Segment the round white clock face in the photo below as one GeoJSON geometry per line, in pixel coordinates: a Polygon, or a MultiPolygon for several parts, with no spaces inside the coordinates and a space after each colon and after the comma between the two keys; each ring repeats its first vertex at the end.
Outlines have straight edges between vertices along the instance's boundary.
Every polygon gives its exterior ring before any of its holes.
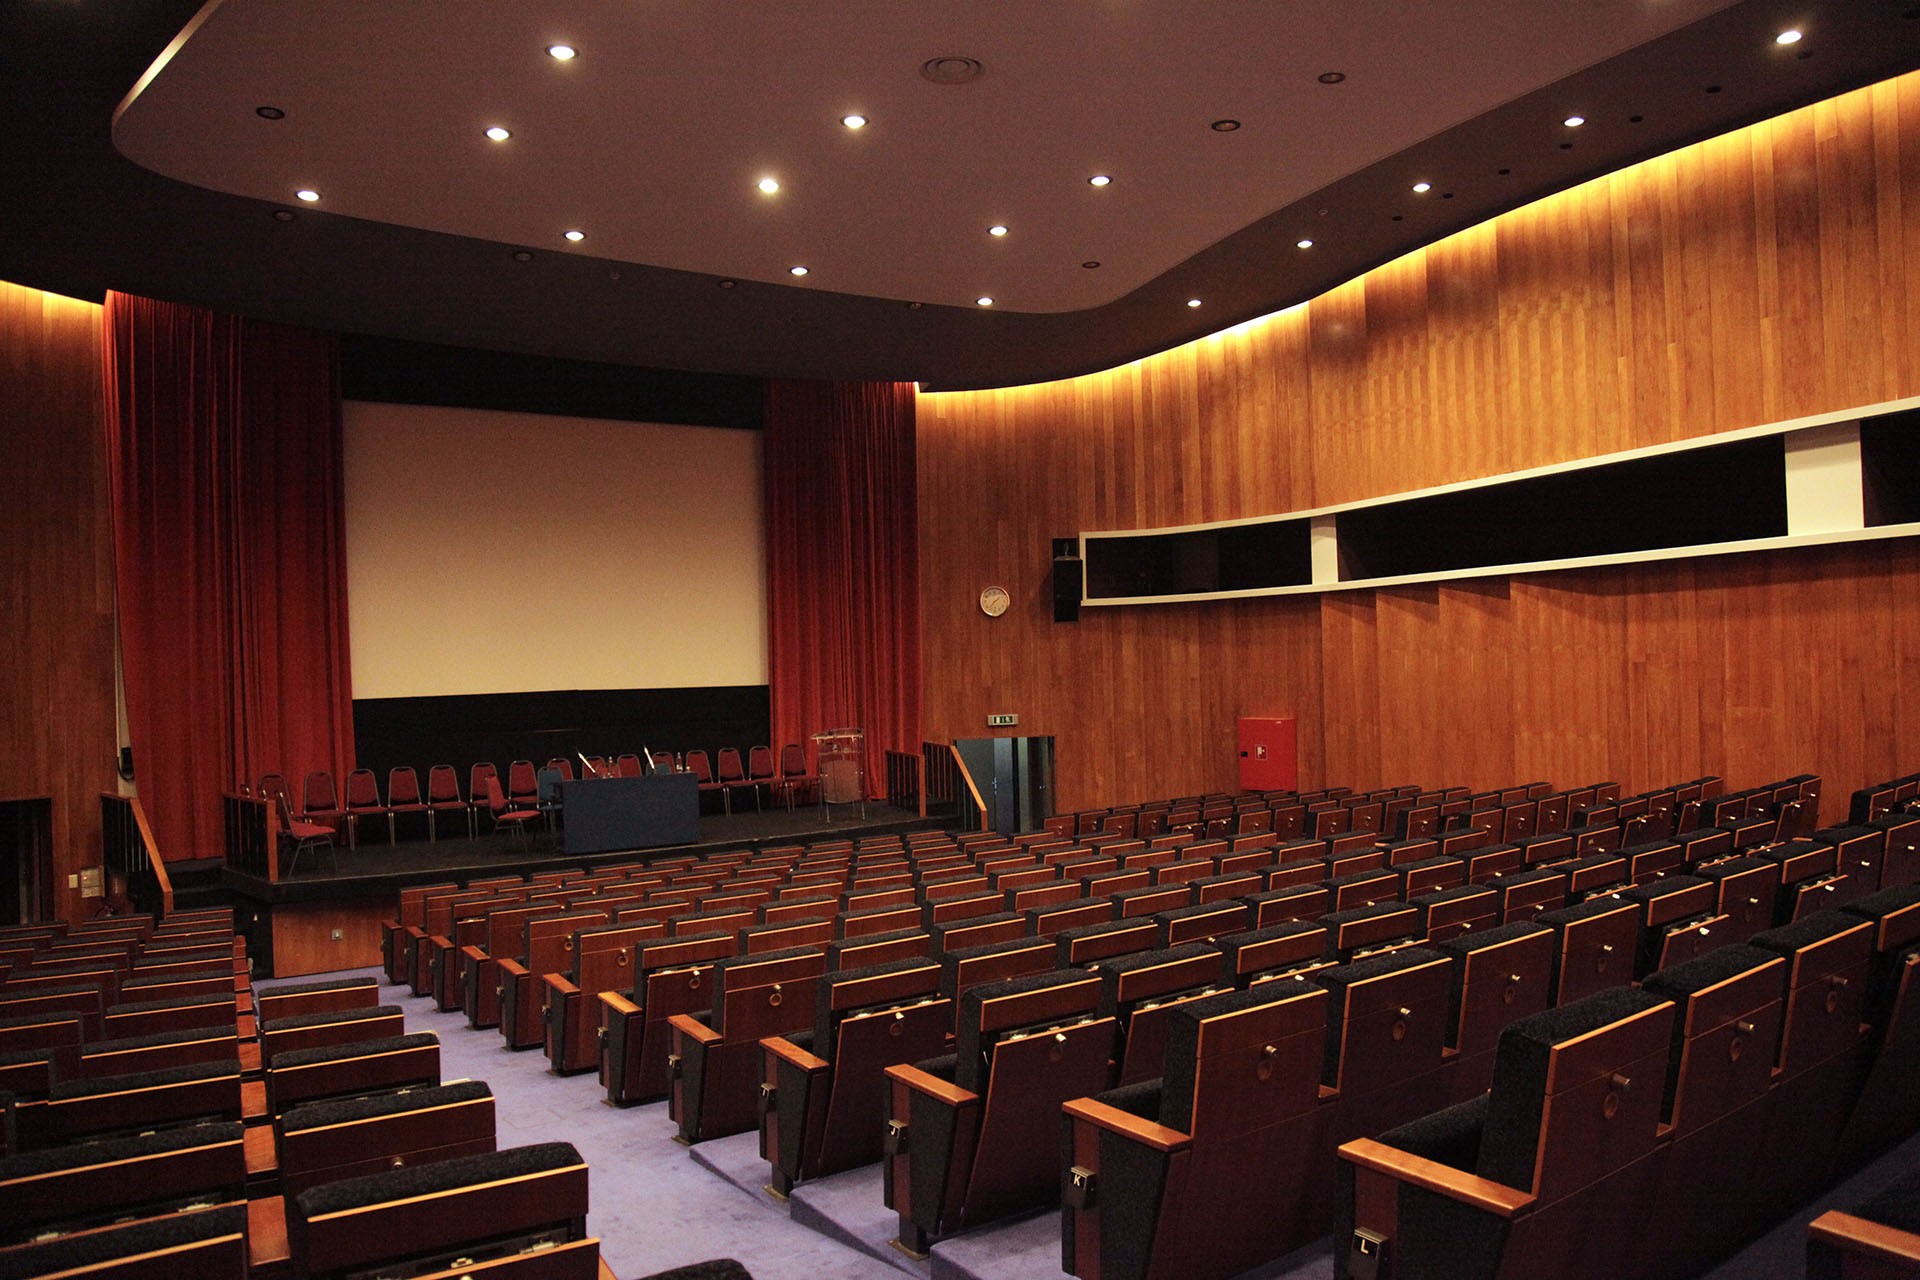
{"type": "Polygon", "coordinates": [[[983,613],[990,617],[998,617],[1005,613],[1010,603],[1009,593],[1003,588],[998,586],[989,586],[980,591],[979,604],[983,613]]]}

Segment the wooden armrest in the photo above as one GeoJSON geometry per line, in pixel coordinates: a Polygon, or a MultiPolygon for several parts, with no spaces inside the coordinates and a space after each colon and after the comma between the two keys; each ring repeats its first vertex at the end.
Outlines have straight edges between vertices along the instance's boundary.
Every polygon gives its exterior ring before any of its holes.
{"type": "Polygon", "coordinates": [[[579,995],[579,989],[572,981],[558,974],[544,974],[545,981],[551,990],[551,994],[565,995],[579,995]]]}
{"type": "Polygon", "coordinates": [[[1084,1097],[1063,1103],[1063,1111],[1070,1117],[1103,1129],[1164,1153],[1184,1150],[1191,1146],[1191,1135],[1142,1118],[1090,1097],[1084,1097]]]}
{"type": "Polygon", "coordinates": [[[599,999],[608,1010],[628,1016],[635,1016],[641,1013],[640,1007],[634,1004],[625,994],[617,992],[604,992],[599,994],[599,999]]]}
{"type": "Polygon", "coordinates": [[[1339,1154],[1350,1162],[1402,1182],[1410,1183],[1477,1209],[1511,1219],[1537,1203],[1533,1195],[1394,1148],[1371,1139],[1357,1139],[1339,1147],[1339,1154]]]}
{"type": "Polygon", "coordinates": [[[803,1071],[824,1071],[831,1065],[825,1060],[794,1044],[785,1037],[776,1036],[762,1038],[759,1043],[762,1050],[803,1071]]]}
{"type": "Polygon", "coordinates": [[[284,1200],[278,1196],[248,1201],[248,1243],[250,1259],[250,1271],[264,1272],[266,1268],[287,1262],[290,1255],[284,1200]]]}
{"type": "Polygon", "coordinates": [[[263,1176],[273,1173],[277,1168],[277,1148],[272,1124],[257,1124],[243,1129],[243,1148],[247,1171],[250,1177],[263,1176]]]}
{"type": "Polygon", "coordinates": [[[1912,1263],[1920,1262],[1920,1238],[1911,1233],[1836,1210],[1825,1212],[1809,1224],[1809,1236],[1839,1248],[1888,1260],[1912,1263]]]}
{"type": "Polygon", "coordinates": [[[674,1014],[668,1019],[669,1027],[693,1041],[707,1045],[718,1044],[723,1038],[721,1034],[689,1014],[674,1014]]]}
{"type": "Polygon", "coordinates": [[[979,1095],[908,1064],[898,1064],[885,1067],[885,1073],[891,1080],[953,1106],[967,1105],[978,1101],[979,1095]]]}

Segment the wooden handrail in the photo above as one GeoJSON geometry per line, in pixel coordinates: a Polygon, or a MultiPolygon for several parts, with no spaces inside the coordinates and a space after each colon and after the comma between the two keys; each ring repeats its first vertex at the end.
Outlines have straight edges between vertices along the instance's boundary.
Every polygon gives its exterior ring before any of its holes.
{"type": "MultiPolygon", "coordinates": [[[[172,913],[174,903],[174,894],[170,876],[139,798],[105,791],[100,793],[103,804],[102,854],[108,871],[117,870],[128,876],[128,893],[133,891],[132,877],[143,870],[152,875],[159,893],[161,915],[172,913]],[[132,819],[132,831],[139,844],[138,859],[144,866],[118,865],[126,856],[124,850],[118,857],[109,845],[114,843],[107,825],[108,806],[121,806],[132,819]]],[[[126,846],[124,834],[118,844],[126,846]]]]}
{"type": "Polygon", "coordinates": [[[984,833],[991,830],[988,812],[983,799],[958,749],[957,744],[949,743],[947,747],[953,758],[960,777],[965,783],[975,806],[980,815],[979,830],[984,833]]]}
{"type": "Polygon", "coordinates": [[[156,878],[161,896],[161,918],[174,913],[174,892],[168,869],[152,833],[149,821],[139,798],[135,796],[129,798],[135,823],[156,878]]]}

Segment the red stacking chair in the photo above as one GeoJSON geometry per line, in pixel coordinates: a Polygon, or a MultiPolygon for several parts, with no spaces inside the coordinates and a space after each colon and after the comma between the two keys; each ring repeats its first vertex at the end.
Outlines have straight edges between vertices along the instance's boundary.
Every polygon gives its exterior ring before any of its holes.
{"type": "Polygon", "coordinates": [[[640,757],[632,752],[617,756],[616,771],[618,776],[627,777],[635,777],[642,776],[644,770],[640,757]]]}
{"type": "Polygon", "coordinates": [[[467,801],[460,795],[457,772],[451,765],[434,765],[429,770],[427,807],[430,841],[437,839],[437,820],[440,813],[447,811],[464,811],[468,817],[470,839],[476,834],[475,816],[467,801]]]}
{"type": "Polygon", "coordinates": [[[410,766],[397,766],[389,770],[386,808],[388,813],[390,843],[395,843],[396,837],[397,815],[401,813],[428,813],[428,807],[421,797],[417,772],[410,766]]]}
{"type": "Polygon", "coordinates": [[[358,768],[349,773],[346,782],[345,807],[349,846],[357,846],[357,835],[360,821],[367,816],[388,816],[379,794],[376,777],[370,769],[358,768]]]}
{"type": "MultiPolygon", "coordinates": [[[[486,779],[490,777],[498,779],[497,767],[488,761],[473,764],[470,770],[468,794],[470,809],[470,818],[477,818],[477,811],[486,805],[486,779]]],[[[470,823],[477,834],[477,822],[470,823]]]]}
{"type": "Polygon", "coordinates": [[[528,824],[543,821],[543,816],[537,808],[530,807],[524,808],[515,807],[503,794],[497,773],[488,775],[485,781],[486,799],[492,819],[494,832],[506,827],[518,834],[521,842],[525,844],[528,824]]]}
{"type": "Polygon", "coordinates": [[[788,809],[793,809],[795,796],[797,792],[817,793],[820,781],[818,774],[809,772],[806,759],[805,749],[800,743],[786,744],[782,749],[780,760],[780,773],[774,788],[784,797],[788,809]]]}
{"type": "Polygon", "coordinates": [[[335,832],[331,826],[297,818],[292,811],[291,803],[285,791],[275,792],[275,800],[285,834],[293,842],[286,871],[288,876],[294,874],[300,853],[319,847],[332,848],[335,832]]]}
{"type": "Polygon", "coordinates": [[[336,827],[347,817],[344,808],[340,805],[333,776],[329,770],[309,772],[303,781],[303,802],[300,816],[304,821],[319,822],[336,827]]]}
{"type": "Polygon", "coordinates": [[[536,805],[538,796],[537,774],[532,762],[527,760],[517,760],[510,763],[506,789],[507,798],[512,805],[530,807],[536,805]]]}
{"type": "Polygon", "coordinates": [[[683,765],[686,771],[694,775],[699,791],[703,793],[721,791],[724,803],[725,795],[723,785],[714,776],[707,750],[696,748],[684,752],[683,765]]]}
{"type": "Polygon", "coordinates": [[[748,756],[747,779],[752,786],[757,809],[764,810],[763,791],[771,798],[772,789],[778,778],[776,761],[770,746],[760,745],[751,748],[748,756]]]}
{"type": "Polygon", "coordinates": [[[724,747],[719,750],[717,757],[717,773],[714,781],[717,788],[722,793],[724,810],[731,814],[731,795],[737,790],[744,789],[755,790],[757,796],[757,789],[746,774],[740,752],[735,747],[724,747]]]}

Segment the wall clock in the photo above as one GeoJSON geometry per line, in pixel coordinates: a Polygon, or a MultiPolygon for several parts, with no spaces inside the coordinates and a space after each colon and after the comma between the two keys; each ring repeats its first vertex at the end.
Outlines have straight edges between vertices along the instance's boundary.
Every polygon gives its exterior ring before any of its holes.
{"type": "Polygon", "coordinates": [[[982,589],[979,596],[979,605],[983,613],[989,617],[998,617],[1005,613],[1010,603],[1009,593],[1001,586],[991,585],[982,589]]]}

